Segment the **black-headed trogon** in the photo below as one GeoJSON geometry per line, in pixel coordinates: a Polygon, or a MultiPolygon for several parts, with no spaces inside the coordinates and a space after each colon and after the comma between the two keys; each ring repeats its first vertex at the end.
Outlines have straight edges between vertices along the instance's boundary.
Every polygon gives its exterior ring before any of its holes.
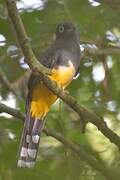
{"type": "MultiPolygon", "coordinates": [[[[38,147],[40,139],[40,134],[43,127],[45,118],[51,107],[53,103],[57,100],[57,96],[52,93],[39,79],[38,76],[32,73],[29,80],[28,85],[28,90],[29,90],[26,102],[26,114],[23,132],[21,140],[18,164],[17,162],[18,167],[32,167],[34,166],[37,155],[38,147]]],[[[52,75],[49,75],[50,79],[56,81],[58,85],[64,88],[68,86],[72,80],[79,70],[81,52],[80,51],[79,40],[77,32],[75,26],[70,22],[63,22],[58,25],[56,29],[56,35],[55,39],[53,43],[42,55],[39,61],[45,66],[48,68],[52,69],[52,75]]]]}

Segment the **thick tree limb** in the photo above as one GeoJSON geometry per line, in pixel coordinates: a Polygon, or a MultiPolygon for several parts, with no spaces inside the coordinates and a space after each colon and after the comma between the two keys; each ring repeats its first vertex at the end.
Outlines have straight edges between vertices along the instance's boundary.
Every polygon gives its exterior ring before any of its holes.
{"type": "Polygon", "coordinates": [[[18,13],[16,5],[14,0],[5,0],[7,5],[8,13],[13,25],[19,41],[21,48],[22,49],[27,62],[29,65],[32,71],[37,72],[41,75],[42,79],[42,80],[46,86],[58,96],[72,108],[82,119],[83,120],[86,122],[88,121],[95,125],[106,137],[120,149],[120,137],[110,129],[108,128],[106,122],[105,124],[104,120],[98,117],[93,113],[89,111],[83,107],[78,104],[78,102],[65,91],[61,88],[57,86],[57,84],[45,75],[44,74],[45,72],[49,73],[49,71],[46,71],[46,68],[38,62],[35,57],[32,50],[30,45],[22,22],[18,13]]]}
{"type": "MultiPolygon", "coordinates": [[[[85,151],[82,147],[81,148],[79,144],[79,146],[72,142],[71,142],[64,137],[62,135],[55,132],[52,132],[54,131],[47,128],[44,128],[43,131],[47,136],[51,136],[58,140],[59,141],[68,148],[74,153],[76,153],[82,160],[87,162],[92,168],[96,170],[100,173],[105,177],[110,180],[119,180],[119,176],[114,172],[109,169],[103,164],[97,161],[96,158],[86,152],[85,151]],[[114,175],[115,173],[115,177],[114,175]]],[[[0,104],[0,113],[4,112],[9,114],[23,121],[24,121],[25,115],[20,112],[20,111],[9,107],[1,103],[0,104]]]]}
{"type": "Polygon", "coordinates": [[[29,42],[29,37],[28,37],[24,28],[24,26],[20,17],[17,11],[17,8],[14,0],[5,0],[6,3],[9,16],[10,19],[13,25],[13,27],[15,30],[18,40],[18,41],[23,52],[26,60],[27,60],[27,62],[32,70],[35,72],[39,71],[46,74],[51,74],[51,73],[50,69],[49,69],[45,67],[37,61],[36,57],[35,57],[29,42]]]}

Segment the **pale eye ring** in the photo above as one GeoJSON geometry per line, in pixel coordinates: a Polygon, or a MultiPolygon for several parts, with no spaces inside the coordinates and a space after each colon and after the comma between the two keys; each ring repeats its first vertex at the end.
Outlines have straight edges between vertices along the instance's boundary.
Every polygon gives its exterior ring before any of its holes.
{"type": "Polygon", "coordinates": [[[64,26],[62,25],[60,26],[59,27],[59,32],[62,33],[64,32],[64,26]]]}

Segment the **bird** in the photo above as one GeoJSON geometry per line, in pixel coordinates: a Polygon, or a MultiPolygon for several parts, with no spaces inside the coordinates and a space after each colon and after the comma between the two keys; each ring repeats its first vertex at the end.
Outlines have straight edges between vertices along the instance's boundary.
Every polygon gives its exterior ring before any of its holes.
{"type": "MultiPolygon", "coordinates": [[[[50,89],[48,89],[40,79],[37,74],[33,73],[31,73],[28,83],[28,94],[26,100],[26,109],[24,125],[20,144],[18,161],[17,162],[17,166],[20,167],[26,167],[30,168],[34,167],[37,156],[40,139],[41,134],[45,121],[47,115],[50,110],[51,106],[55,103],[58,98],[50,89]]],[[[81,53],[80,48],[79,40],[79,36],[75,26],[73,22],[62,22],[57,25],[54,40],[50,46],[43,52],[41,56],[38,60],[40,63],[46,67],[51,69],[51,75],[48,75],[50,79],[55,81],[58,85],[64,89],[70,84],[74,77],[78,74],[79,70],[81,53]]]]}

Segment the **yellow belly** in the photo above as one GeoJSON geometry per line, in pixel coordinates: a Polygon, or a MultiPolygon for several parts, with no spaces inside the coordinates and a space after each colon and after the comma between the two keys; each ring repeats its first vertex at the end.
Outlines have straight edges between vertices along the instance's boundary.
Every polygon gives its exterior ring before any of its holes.
{"type": "MultiPolygon", "coordinates": [[[[52,104],[56,101],[57,97],[58,96],[54,95],[41,81],[41,83],[36,85],[32,92],[32,98],[31,107],[30,112],[31,110],[32,117],[36,118],[40,118],[45,116],[48,112],[52,104]]],[[[73,67],[72,63],[69,63],[69,66],[67,67],[60,66],[58,69],[53,69],[53,72],[51,76],[48,76],[52,79],[50,80],[55,80],[60,86],[64,88],[69,85],[72,80],[75,73],[74,67],[73,67]]]]}

